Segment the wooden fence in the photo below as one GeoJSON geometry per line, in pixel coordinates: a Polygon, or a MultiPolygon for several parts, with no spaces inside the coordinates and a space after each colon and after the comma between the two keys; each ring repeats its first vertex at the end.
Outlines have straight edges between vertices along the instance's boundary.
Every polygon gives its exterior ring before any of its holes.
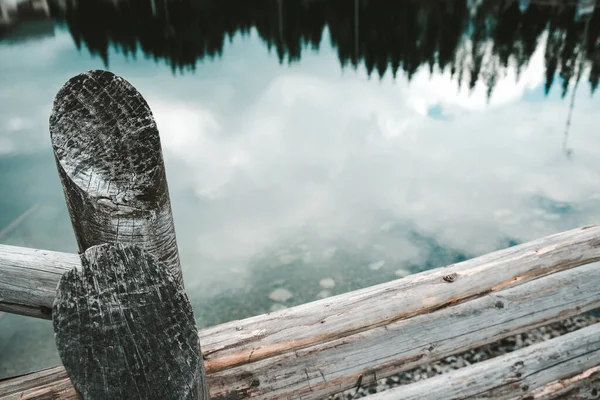
{"type": "MultiPolygon", "coordinates": [[[[319,399],[343,390],[373,383],[379,379],[600,307],[600,226],[590,226],[568,231],[448,266],[413,275],[398,280],[287,309],[197,331],[183,285],[158,132],[148,105],[137,91],[123,79],[103,71],[91,71],[71,79],[58,94],[49,126],[59,171],[81,255],[0,245],[0,311],[53,320],[56,342],[64,365],[0,381],[0,399],[101,399],[108,398],[319,399]]],[[[373,395],[372,399],[440,399],[473,398],[516,399],[590,399],[600,397],[600,323],[581,330],[452,372],[373,395]]]]}

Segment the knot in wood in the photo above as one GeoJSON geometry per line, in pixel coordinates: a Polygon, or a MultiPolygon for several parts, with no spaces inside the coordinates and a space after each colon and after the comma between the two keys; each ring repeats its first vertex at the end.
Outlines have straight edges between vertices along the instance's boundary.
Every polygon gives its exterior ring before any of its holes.
{"type": "Polygon", "coordinates": [[[443,278],[444,281],[450,283],[454,282],[458,277],[458,274],[456,273],[451,273],[453,274],[445,275],[443,278]]]}

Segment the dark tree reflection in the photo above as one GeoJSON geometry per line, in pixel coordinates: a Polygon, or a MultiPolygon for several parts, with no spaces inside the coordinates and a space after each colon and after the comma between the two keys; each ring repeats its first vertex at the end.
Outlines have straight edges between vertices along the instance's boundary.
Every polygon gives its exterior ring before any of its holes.
{"type": "Polygon", "coordinates": [[[516,1],[486,0],[476,9],[468,8],[465,1],[441,0],[252,0],[121,0],[117,2],[102,0],[84,0],[52,5],[51,11],[53,18],[66,23],[78,47],[84,46],[108,63],[108,50],[111,45],[132,57],[139,53],[166,62],[175,71],[194,70],[199,60],[221,56],[225,42],[238,33],[247,34],[254,28],[270,50],[275,52],[281,63],[298,62],[306,48],[319,49],[324,29],[328,29],[342,66],[365,67],[369,75],[404,74],[409,80],[422,65],[433,71],[437,69],[456,74],[460,83],[472,89],[479,82],[484,82],[491,96],[497,81],[512,64],[519,72],[528,64],[534,52],[543,40],[547,41],[545,56],[546,77],[545,88],[548,94],[558,73],[563,97],[581,69],[589,70],[589,82],[592,92],[597,88],[600,70],[600,7],[591,15],[577,21],[575,4],[555,6],[544,0],[532,1],[525,9],[516,1]]]}

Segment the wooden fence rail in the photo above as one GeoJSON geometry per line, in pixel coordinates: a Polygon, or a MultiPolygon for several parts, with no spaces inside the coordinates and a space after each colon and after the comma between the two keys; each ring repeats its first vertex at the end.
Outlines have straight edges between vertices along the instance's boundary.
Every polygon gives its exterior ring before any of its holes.
{"type": "Polygon", "coordinates": [[[431,378],[369,396],[369,400],[436,400],[469,399],[489,399],[504,400],[520,398],[525,394],[537,400],[546,400],[562,396],[566,399],[585,398],[599,398],[581,390],[583,381],[589,385],[600,379],[598,372],[600,364],[600,323],[575,332],[470,366],[431,378]],[[532,388],[539,388],[534,396],[530,393],[532,388]]]}
{"type": "MultiPolygon", "coordinates": [[[[200,333],[211,398],[319,398],[355,386],[360,381],[363,385],[397,372],[410,369],[542,325],[600,307],[600,264],[594,263],[572,268],[586,259],[570,245],[577,242],[577,248],[597,249],[598,243],[590,238],[580,243],[576,238],[593,231],[596,227],[571,231],[497,252],[445,268],[431,270],[395,281],[284,310],[204,329],[200,333]]],[[[59,368],[40,378],[26,376],[0,383],[0,398],[16,399],[14,390],[52,395],[56,399],[69,398],[64,373],[59,368]]]]}
{"type": "MultiPolygon", "coordinates": [[[[207,399],[222,399],[317,399],[435,361],[540,326],[600,307],[600,226],[588,226],[546,237],[459,263],[296,307],[196,331],[183,287],[158,132],[149,108],[139,93],[121,78],[102,71],[93,71],[72,78],[58,94],[51,120],[51,131],[56,160],[82,258],[69,254],[0,245],[0,310],[53,320],[59,352],[69,374],[61,367],[0,381],[0,399],[62,399],[114,397],[129,391],[132,382],[156,386],[156,390],[145,387],[136,393],[162,393],[161,381],[145,362],[150,353],[137,352],[137,343],[126,342],[135,336],[148,350],[166,344],[158,353],[180,359],[178,377],[189,389],[180,397],[207,399]],[[129,330],[159,324],[169,321],[155,338],[144,340],[143,335],[129,330]],[[125,380],[104,370],[112,366],[131,375],[125,380]],[[116,339],[117,353],[103,342],[116,339]],[[139,306],[157,313],[133,312],[139,306]],[[79,372],[79,363],[93,363],[105,360],[98,365],[84,365],[79,372]],[[164,311],[169,303],[174,315],[164,311]],[[123,356],[112,363],[115,354],[123,356]]],[[[511,366],[523,364],[522,377],[503,385],[540,397],[579,389],[582,382],[596,382],[597,350],[597,326],[465,370],[384,394],[388,398],[440,398],[444,396],[507,395],[497,383],[505,379],[511,366]],[[476,382],[461,390],[466,375],[476,382]],[[552,348],[564,349],[565,354],[552,355],[552,348]],[[444,391],[434,387],[439,384],[455,389],[444,391]]]]}

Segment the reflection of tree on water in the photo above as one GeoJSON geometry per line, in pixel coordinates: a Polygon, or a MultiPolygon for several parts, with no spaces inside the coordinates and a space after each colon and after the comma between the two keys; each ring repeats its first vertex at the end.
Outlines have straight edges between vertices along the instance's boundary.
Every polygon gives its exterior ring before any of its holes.
{"type": "Polygon", "coordinates": [[[194,69],[198,60],[221,55],[225,41],[238,32],[246,34],[254,27],[270,49],[274,49],[282,63],[298,61],[305,47],[319,48],[324,28],[328,27],[342,65],[364,65],[370,75],[375,71],[380,77],[389,71],[395,76],[400,70],[410,78],[422,64],[457,74],[460,81],[472,88],[479,80],[486,84],[490,93],[511,62],[521,71],[547,33],[546,64],[546,92],[550,90],[556,73],[560,74],[564,96],[578,66],[578,61],[590,71],[589,80],[593,92],[597,88],[600,69],[600,7],[590,17],[584,54],[578,59],[578,45],[583,38],[585,24],[574,19],[575,5],[557,7],[540,0],[523,5],[515,1],[485,0],[475,9],[468,10],[465,1],[444,1],[330,0],[326,1],[270,0],[243,1],[239,0],[206,1],[188,0],[124,0],[117,2],[87,0],[52,8],[53,17],[66,22],[78,47],[84,44],[94,54],[98,54],[108,63],[108,49],[111,44],[127,54],[135,55],[138,50],[157,60],[164,59],[176,70],[194,69]]]}
{"type": "MultiPolygon", "coordinates": [[[[580,0],[577,7],[575,18],[576,21],[581,20],[585,20],[585,29],[577,47],[576,62],[576,67],[577,71],[574,86],[572,91],[568,115],[564,134],[563,147],[563,151],[568,159],[572,157],[572,150],[568,146],[568,138],[571,125],[572,116],[575,103],[575,97],[577,89],[583,70],[585,63],[583,60],[587,47],[587,42],[589,35],[590,22],[595,8],[595,0],[580,0]]],[[[563,86],[563,97],[566,92],[568,86],[563,86]]],[[[595,90],[595,86],[592,86],[592,91],[595,90]]]]}

